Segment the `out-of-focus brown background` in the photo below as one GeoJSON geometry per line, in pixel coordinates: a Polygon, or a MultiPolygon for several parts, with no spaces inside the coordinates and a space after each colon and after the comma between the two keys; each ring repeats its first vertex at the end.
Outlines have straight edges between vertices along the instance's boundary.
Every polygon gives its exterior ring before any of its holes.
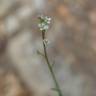
{"type": "Polygon", "coordinates": [[[0,96],[58,96],[57,92],[51,90],[51,88],[54,88],[54,83],[52,79],[49,71],[45,61],[43,57],[37,54],[37,50],[43,52],[42,48],[42,44],[41,33],[37,26],[38,22],[37,17],[43,14],[51,17],[52,21],[50,28],[46,34],[46,36],[50,43],[47,48],[50,62],[55,62],[53,68],[63,94],[63,96],[96,96],[96,0],[0,0],[0,96]]]}

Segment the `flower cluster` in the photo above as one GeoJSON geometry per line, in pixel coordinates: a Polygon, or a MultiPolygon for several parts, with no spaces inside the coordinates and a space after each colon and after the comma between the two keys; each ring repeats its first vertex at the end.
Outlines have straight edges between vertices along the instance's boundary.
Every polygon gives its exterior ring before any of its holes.
{"type": "Polygon", "coordinates": [[[45,16],[40,16],[39,18],[39,22],[38,26],[40,30],[41,31],[45,31],[49,29],[49,25],[51,20],[51,18],[46,16],[44,17],[45,16]]]}

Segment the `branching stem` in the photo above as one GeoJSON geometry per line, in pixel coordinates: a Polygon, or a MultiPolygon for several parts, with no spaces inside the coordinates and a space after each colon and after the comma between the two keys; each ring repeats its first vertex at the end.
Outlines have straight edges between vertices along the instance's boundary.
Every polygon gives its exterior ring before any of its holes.
{"type": "MultiPolygon", "coordinates": [[[[45,58],[47,64],[53,79],[55,86],[59,96],[63,96],[59,85],[57,81],[52,67],[49,61],[46,48],[46,45],[43,41],[44,54],[45,58]]],[[[45,35],[45,31],[42,31],[42,39],[44,42],[44,39],[46,39],[45,35]]]]}

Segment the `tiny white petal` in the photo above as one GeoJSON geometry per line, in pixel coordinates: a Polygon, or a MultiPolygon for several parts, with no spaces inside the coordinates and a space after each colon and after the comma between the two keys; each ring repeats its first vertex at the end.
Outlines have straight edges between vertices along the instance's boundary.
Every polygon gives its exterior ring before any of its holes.
{"type": "Polygon", "coordinates": [[[46,25],[47,26],[44,26],[45,31],[46,30],[50,27],[46,25]]]}
{"type": "Polygon", "coordinates": [[[45,19],[48,19],[47,15],[46,17],[45,15],[45,19]]]}
{"type": "Polygon", "coordinates": [[[44,28],[40,28],[41,32],[43,29],[44,28]]]}
{"type": "Polygon", "coordinates": [[[51,21],[51,18],[49,17],[46,19],[49,21],[51,21]]]}
{"type": "Polygon", "coordinates": [[[50,21],[51,21],[51,18],[47,19],[50,21]]]}
{"type": "Polygon", "coordinates": [[[42,26],[45,26],[45,23],[41,23],[42,26]]]}

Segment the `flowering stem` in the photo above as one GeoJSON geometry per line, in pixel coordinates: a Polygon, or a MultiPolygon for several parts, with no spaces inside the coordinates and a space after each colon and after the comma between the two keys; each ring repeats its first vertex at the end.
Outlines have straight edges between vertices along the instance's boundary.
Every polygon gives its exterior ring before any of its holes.
{"type": "MultiPolygon", "coordinates": [[[[56,87],[56,89],[58,93],[59,96],[63,96],[58,83],[55,76],[53,69],[49,61],[48,57],[45,43],[43,42],[44,53],[45,59],[51,74],[56,87]]],[[[46,39],[45,35],[45,31],[43,29],[42,34],[42,38],[43,40],[46,39]]]]}

